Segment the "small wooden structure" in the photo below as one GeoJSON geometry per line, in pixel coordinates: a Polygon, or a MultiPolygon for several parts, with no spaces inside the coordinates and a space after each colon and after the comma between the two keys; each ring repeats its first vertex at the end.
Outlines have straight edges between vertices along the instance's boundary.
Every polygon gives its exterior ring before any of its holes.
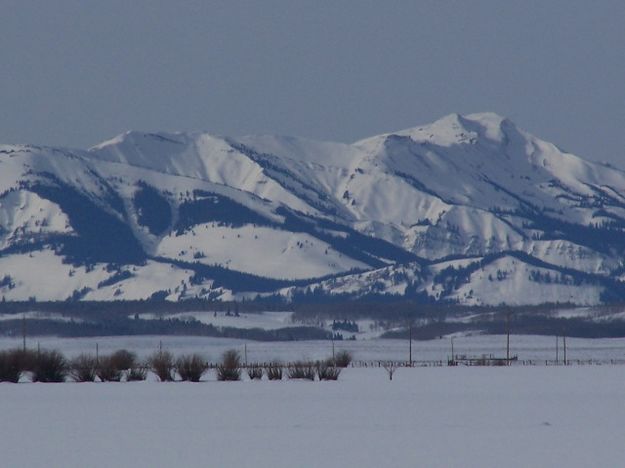
{"type": "Polygon", "coordinates": [[[450,359],[448,361],[448,366],[456,366],[460,365],[469,366],[509,366],[513,362],[518,360],[518,356],[516,355],[509,357],[497,357],[491,354],[488,355],[484,354],[480,356],[455,355],[450,359]]]}

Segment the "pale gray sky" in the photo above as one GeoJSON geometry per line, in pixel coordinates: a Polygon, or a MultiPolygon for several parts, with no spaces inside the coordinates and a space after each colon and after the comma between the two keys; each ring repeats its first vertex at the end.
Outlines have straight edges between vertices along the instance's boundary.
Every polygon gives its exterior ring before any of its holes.
{"type": "Polygon", "coordinates": [[[275,133],[349,142],[367,136],[429,122],[451,112],[494,111],[512,118],[518,125],[579,155],[625,166],[625,4],[621,1],[368,1],[222,1],[56,1],[0,0],[0,143],[22,142],[87,147],[126,130],[204,130],[218,134],[275,133]]]}

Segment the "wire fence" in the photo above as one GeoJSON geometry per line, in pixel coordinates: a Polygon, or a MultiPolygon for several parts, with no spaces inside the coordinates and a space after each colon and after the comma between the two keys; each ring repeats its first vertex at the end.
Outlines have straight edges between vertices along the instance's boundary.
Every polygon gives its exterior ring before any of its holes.
{"type": "Polygon", "coordinates": [[[525,359],[527,360],[499,358],[481,357],[479,356],[470,358],[460,358],[452,360],[419,360],[407,361],[385,360],[358,360],[352,361],[349,367],[358,368],[381,368],[391,365],[395,367],[436,367],[459,366],[488,366],[492,367],[505,366],[587,366],[614,365],[625,365],[625,359],[567,359],[567,361],[557,360],[525,359]]]}

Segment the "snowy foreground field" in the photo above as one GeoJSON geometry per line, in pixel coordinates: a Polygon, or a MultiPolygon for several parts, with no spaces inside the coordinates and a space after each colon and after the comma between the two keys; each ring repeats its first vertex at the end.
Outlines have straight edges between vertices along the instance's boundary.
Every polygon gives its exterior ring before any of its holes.
{"type": "Polygon", "coordinates": [[[200,384],[143,382],[130,383],[0,384],[0,413],[2,417],[0,444],[2,467],[61,467],[66,468],[143,467],[147,468],[168,467],[368,467],[610,467],[623,466],[623,423],[625,419],[625,366],[541,367],[499,368],[400,368],[391,383],[382,369],[346,369],[337,382],[268,381],[216,382],[212,373],[200,384]]]}

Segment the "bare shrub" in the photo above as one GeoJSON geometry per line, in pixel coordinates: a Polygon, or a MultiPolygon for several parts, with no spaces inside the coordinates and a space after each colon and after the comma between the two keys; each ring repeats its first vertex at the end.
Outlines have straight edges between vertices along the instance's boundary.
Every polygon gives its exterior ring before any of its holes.
{"type": "Polygon", "coordinates": [[[311,362],[306,362],[298,361],[288,366],[287,375],[289,379],[305,379],[309,380],[314,381],[315,377],[315,365],[311,362]]]}
{"type": "Polygon", "coordinates": [[[202,376],[208,370],[208,365],[204,359],[198,354],[193,354],[191,355],[184,355],[179,357],[176,362],[176,369],[178,373],[183,381],[199,382],[202,376]]]}
{"type": "Polygon", "coordinates": [[[247,370],[248,377],[252,380],[261,380],[263,375],[263,368],[259,365],[254,364],[256,365],[251,365],[247,370]]]}
{"type": "Polygon", "coordinates": [[[344,350],[337,352],[334,359],[334,363],[336,367],[344,368],[348,367],[351,362],[352,362],[353,358],[352,354],[348,351],[344,350]]]}
{"type": "Polygon", "coordinates": [[[98,364],[96,359],[93,355],[87,354],[81,354],[73,359],[70,364],[70,376],[77,382],[93,382],[96,377],[98,364]]]}
{"type": "Polygon", "coordinates": [[[147,366],[143,364],[136,363],[134,367],[130,368],[127,373],[126,380],[130,382],[131,381],[142,381],[146,380],[147,374],[147,366]]]}
{"type": "Polygon", "coordinates": [[[123,375],[122,371],[118,368],[116,363],[112,356],[102,356],[99,360],[97,368],[97,375],[102,382],[117,382],[121,381],[123,375]]]}
{"type": "Polygon", "coordinates": [[[397,369],[397,364],[393,362],[389,362],[383,365],[384,368],[387,372],[390,380],[392,381],[393,377],[394,374],[397,369]]]}
{"type": "Polygon", "coordinates": [[[124,349],[116,351],[110,356],[112,366],[121,371],[125,371],[131,369],[136,366],[137,360],[137,355],[134,353],[124,349]]]}
{"type": "Polygon", "coordinates": [[[27,349],[26,350],[20,349],[15,349],[10,352],[14,353],[15,358],[18,362],[18,366],[22,372],[30,371],[28,372],[34,372],[37,362],[38,353],[36,351],[27,349]]]}
{"type": "Polygon", "coordinates": [[[317,364],[317,373],[319,380],[337,380],[341,372],[341,368],[338,367],[326,361],[322,361],[317,364]]]}
{"type": "Polygon", "coordinates": [[[175,364],[173,355],[168,351],[158,351],[151,356],[148,360],[149,367],[156,375],[161,382],[172,381],[174,380],[174,374],[175,364]]]}
{"type": "Polygon", "coordinates": [[[22,373],[22,369],[20,361],[20,354],[22,350],[14,350],[0,351],[0,382],[9,382],[16,383],[20,380],[22,373]]]}
{"type": "Polygon", "coordinates": [[[281,380],[283,376],[283,365],[279,362],[274,362],[265,367],[265,372],[269,380],[281,380]]]}
{"type": "Polygon", "coordinates": [[[37,353],[36,361],[34,366],[33,375],[33,382],[64,382],[68,371],[68,364],[66,358],[58,351],[52,350],[50,351],[41,351],[37,353]]]}
{"type": "Polygon", "coordinates": [[[241,374],[241,358],[238,351],[232,349],[224,352],[222,356],[222,362],[217,365],[217,379],[221,381],[236,381],[240,380],[241,374]]]}

